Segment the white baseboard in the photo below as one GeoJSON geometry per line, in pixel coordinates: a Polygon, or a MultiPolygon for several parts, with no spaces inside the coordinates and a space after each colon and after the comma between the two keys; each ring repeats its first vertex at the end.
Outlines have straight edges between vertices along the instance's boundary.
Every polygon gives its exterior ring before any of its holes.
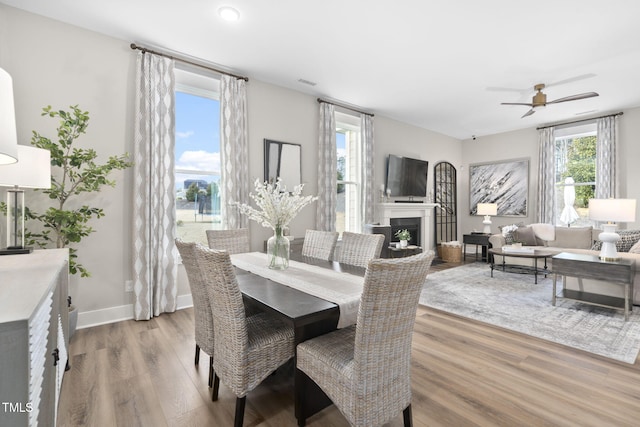
{"type": "MultiPolygon", "coordinates": [[[[84,312],[80,312],[78,315],[77,329],[81,329],[133,319],[133,303],[125,305],[90,311],[84,312]]],[[[191,294],[177,296],[177,310],[192,307],[193,303],[191,294]]]]}

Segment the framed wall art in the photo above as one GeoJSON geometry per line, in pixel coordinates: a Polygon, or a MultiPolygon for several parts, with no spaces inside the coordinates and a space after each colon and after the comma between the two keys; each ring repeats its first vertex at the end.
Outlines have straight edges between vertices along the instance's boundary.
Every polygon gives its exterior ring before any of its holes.
{"type": "Polygon", "coordinates": [[[527,217],[528,203],[529,175],[529,158],[472,164],[469,169],[470,215],[476,215],[477,203],[497,203],[497,216],[527,217]]]}

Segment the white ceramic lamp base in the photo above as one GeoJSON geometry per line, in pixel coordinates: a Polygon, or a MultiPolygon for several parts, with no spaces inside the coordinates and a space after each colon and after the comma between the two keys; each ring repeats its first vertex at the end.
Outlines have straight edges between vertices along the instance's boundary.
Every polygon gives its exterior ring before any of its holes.
{"type": "Polygon", "coordinates": [[[599,257],[601,259],[604,261],[614,261],[620,258],[617,252],[616,243],[621,237],[615,232],[616,228],[616,224],[605,224],[601,226],[603,230],[599,235],[599,239],[602,241],[601,251],[599,257]]]}
{"type": "Polygon", "coordinates": [[[491,219],[489,215],[486,215],[483,222],[484,226],[483,233],[486,234],[491,234],[491,223],[492,225],[491,219]]]}

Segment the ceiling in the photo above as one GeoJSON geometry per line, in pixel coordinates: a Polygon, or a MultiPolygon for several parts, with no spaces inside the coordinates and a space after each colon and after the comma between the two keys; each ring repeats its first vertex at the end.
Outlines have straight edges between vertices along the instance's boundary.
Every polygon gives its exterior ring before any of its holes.
{"type": "Polygon", "coordinates": [[[408,0],[401,2],[374,0],[268,0],[207,0],[0,0],[5,4],[149,47],[159,47],[213,63],[227,70],[255,79],[345,103],[381,115],[460,139],[580,119],[640,106],[640,2],[629,0],[539,0],[533,3],[509,0],[408,0]],[[529,117],[520,117],[530,109],[525,106],[501,106],[500,102],[531,102],[534,84],[546,83],[548,100],[591,91],[599,92],[599,97],[547,106],[529,117]],[[235,7],[242,14],[238,22],[224,22],[216,12],[223,4],[235,7]],[[315,82],[316,86],[300,83],[299,79],[315,82]]]}

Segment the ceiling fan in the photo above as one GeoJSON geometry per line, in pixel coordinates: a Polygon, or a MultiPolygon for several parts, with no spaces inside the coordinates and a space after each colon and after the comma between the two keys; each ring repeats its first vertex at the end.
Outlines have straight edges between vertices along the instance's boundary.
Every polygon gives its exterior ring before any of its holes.
{"type": "Polygon", "coordinates": [[[568,96],[547,102],[547,95],[541,91],[545,88],[545,84],[541,84],[534,85],[534,89],[538,92],[533,97],[531,103],[501,103],[501,105],[521,105],[530,106],[531,108],[528,112],[523,115],[522,118],[532,115],[538,108],[542,108],[549,104],[553,104],[584,99],[599,96],[599,94],[595,92],[590,92],[568,96]]]}

